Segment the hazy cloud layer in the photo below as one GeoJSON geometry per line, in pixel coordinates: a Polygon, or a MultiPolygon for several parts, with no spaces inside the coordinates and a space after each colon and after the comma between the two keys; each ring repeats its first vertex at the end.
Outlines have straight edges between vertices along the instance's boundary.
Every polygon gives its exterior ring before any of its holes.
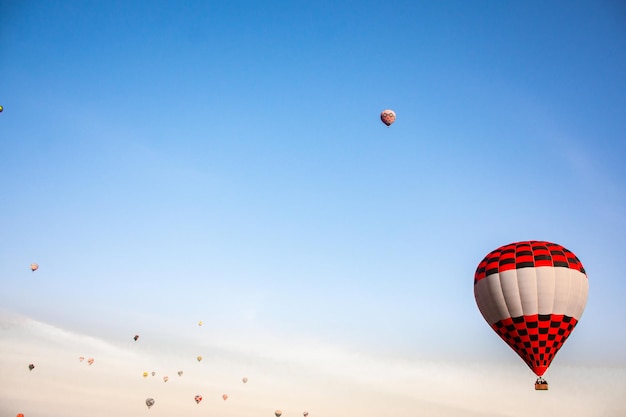
{"type": "Polygon", "coordinates": [[[127,345],[118,345],[96,338],[74,333],[20,316],[4,313],[0,322],[0,369],[0,411],[4,416],[23,412],[27,416],[69,417],[131,415],[148,410],[143,402],[149,396],[157,401],[150,411],[152,416],[197,415],[218,412],[223,416],[273,415],[274,409],[281,408],[285,416],[297,416],[307,409],[311,416],[340,416],[345,414],[364,416],[396,415],[475,416],[502,416],[553,415],[618,417],[626,412],[621,396],[626,390],[626,368],[605,369],[562,366],[550,371],[550,392],[535,392],[532,387],[533,377],[521,362],[507,365],[483,363],[410,361],[397,358],[353,353],[334,346],[318,346],[308,343],[257,339],[253,345],[225,340],[220,345],[185,341],[196,346],[176,346],[175,342],[163,351],[157,346],[145,346],[143,339],[133,343],[131,336],[127,345]],[[79,360],[79,356],[95,357],[93,366],[79,360]],[[204,400],[197,406],[193,400],[195,394],[203,394],[204,400]],[[202,362],[197,362],[194,350],[204,354],[202,362]],[[142,377],[143,371],[156,372],[156,376],[142,377]],[[35,363],[34,371],[28,371],[28,363],[35,363]],[[243,376],[250,378],[246,385],[240,380],[243,376]],[[223,393],[230,395],[226,402],[220,397],[223,393]],[[179,378],[177,370],[185,372],[179,378]]]}

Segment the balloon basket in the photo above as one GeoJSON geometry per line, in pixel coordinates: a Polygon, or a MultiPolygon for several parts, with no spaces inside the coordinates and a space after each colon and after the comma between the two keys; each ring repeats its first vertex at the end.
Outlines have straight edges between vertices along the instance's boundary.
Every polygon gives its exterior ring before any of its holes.
{"type": "Polygon", "coordinates": [[[535,383],[535,390],[548,390],[548,384],[546,383],[535,383]]]}

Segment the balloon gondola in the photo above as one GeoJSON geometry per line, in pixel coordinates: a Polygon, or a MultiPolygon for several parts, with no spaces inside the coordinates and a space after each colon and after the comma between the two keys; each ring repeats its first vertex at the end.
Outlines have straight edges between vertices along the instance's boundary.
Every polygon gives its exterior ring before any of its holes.
{"type": "Polygon", "coordinates": [[[536,379],[535,386],[535,390],[548,390],[548,384],[546,380],[544,378],[540,377],[536,379]]]}

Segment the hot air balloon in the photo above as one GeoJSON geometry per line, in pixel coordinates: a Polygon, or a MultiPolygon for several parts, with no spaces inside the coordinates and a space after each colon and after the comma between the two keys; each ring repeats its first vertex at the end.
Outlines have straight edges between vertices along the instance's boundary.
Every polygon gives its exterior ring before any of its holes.
{"type": "Polygon", "coordinates": [[[247,377],[243,377],[242,380],[243,383],[247,383],[248,382],[248,378],[247,377]]]}
{"type": "Polygon", "coordinates": [[[280,410],[275,410],[275,415],[276,417],[280,417],[282,415],[282,411],[280,410]]]}
{"type": "Polygon", "coordinates": [[[164,376],[163,379],[164,382],[168,382],[169,379],[168,376],[164,376]]]}
{"type": "Polygon", "coordinates": [[[200,320],[198,323],[198,326],[202,326],[203,324],[202,320],[201,322],[200,320]]]}
{"type": "Polygon", "coordinates": [[[382,122],[388,127],[395,122],[396,118],[396,115],[394,111],[389,109],[387,109],[382,111],[380,117],[382,122]]]}
{"type": "Polygon", "coordinates": [[[94,363],[94,358],[89,358],[88,360],[88,364],[91,365],[94,363]]]}
{"type": "Polygon", "coordinates": [[[586,273],[579,259],[572,252],[557,244],[543,241],[523,241],[503,246],[489,253],[479,264],[474,277],[474,294],[480,312],[491,327],[522,359],[537,376],[536,389],[547,389],[547,382],[542,378],[557,353],[580,319],[586,304],[588,291],[588,281],[586,273]]]}
{"type": "Polygon", "coordinates": [[[83,362],[85,358],[84,356],[80,356],[79,359],[80,362],[83,362]]]}
{"type": "Polygon", "coordinates": [[[148,372],[143,372],[143,377],[146,378],[148,377],[148,372]]]}
{"type": "MultiPolygon", "coordinates": [[[[3,110],[3,106],[0,105],[0,114],[3,110]]],[[[19,415],[17,416],[19,417],[19,415]]],[[[23,415],[21,416],[23,417],[23,415]]]]}
{"type": "MultiPolygon", "coordinates": [[[[23,413],[19,413],[15,416],[18,417],[24,417],[24,414],[23,413]]],[[[2,110],[0,105],[0,107],[0,113],[2,110]]]]}
{"type": "Polygon", "coordinates": [[[222,397],[224,401],[228,399],[228,395],[227,394],[223,394],[222,397]]]}
{"type": "Polygon", "coordinates": [[[135,335],[133,338],[135,342],[136,341],[139,339],[139,335],[135,335]]]}
{"type": "Polygon", "coordinates": [[[33,365],[32,363],[28,365],[29,370],[31,371],[35,368],[34,363],[33,365]]]}
{"type": "Polygon", "coordinates": [[[152,371],[151,374],[153,377],[157,374],[156,373],[155,371],[152,371]]]}
{"type": "Polygon", "coordinates": [[[182,370],[177,372],[179,377],[181,377],[183,375],[183,371],[182,370]]]}
{"type": "Polygon", "coordinates": [[[197,356],[197,360],[198,362],[202,361],[202,356],[197,356]]]}
{"type": "Polygon", "coordinates": [[[195,395],[195,397],[194,398],[196,403],[199,404],[202,400],[202,395],[195,395]]]}
{"type": "Polygon", "coordinates": [[[303,414],[304,417],[307,417],[309,415],[308,411],[304,411],[303,414]]]}
{"type": "Polygon", "coordinates": [[[155,400],[152,398],[147,398],[145,402],[149,410],[155,403],[155,400]]]}
{"type": "Polygon", "coordinates": [[[36,263],[32,263],[30,266],[30,268],[32,272],[36,271],[39,267],[40,266],[36,263]]]}

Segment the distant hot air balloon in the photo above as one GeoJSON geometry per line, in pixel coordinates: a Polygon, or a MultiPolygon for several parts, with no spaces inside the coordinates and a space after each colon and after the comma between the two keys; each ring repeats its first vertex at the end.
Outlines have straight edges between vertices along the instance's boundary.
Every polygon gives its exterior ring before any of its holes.
{"type": "Polygon", "coordinates": [[[396,115],[394,111],[389,109],[387,109],[382,111],[380,117],[382,122],[388,127],[395,122],[396,118],[396,115]]]}
{"type": "Polygon", "coordinates": [[[203,325],[203,321],[199,321],[198,324],[198,326],[202,326],[203,325]]]}
{"type": "Polygon", "coordinates": [[[168,376],[164,376],[163,379],[164,382],[168,382],[169,379],[168,376]]]}
{"type": "Polygon", "coordinates": [[[40,266],[36,263],[32,263],[30,266],[30,268],[32,272],[36,271],[39,267],[40,266]]]}
{"type": "Polygon", "coordinates": [[[135,335],[133,338],[135,342],[136,341],[139,339],[139,335],[135,335]]]}
{"type": "Polygon", "coordinates": [[[542,377],[550,365],[553,359],[580,319],[586,304],[588,291],[588,279],[584,268],[579,259],[572,252],[557,244],[543,241],[523,241],[503,246],[489,253],[479,264],[474,277],[474,294],[480,312],[491,327],[522,359],[538,377],[536,389],[547,389],[547,384],[542,377]]]}
{"type": "Polygon", "coordinates": [[[157,374],[156,373],[155,371],[152,371],[151,374],[153,377],[157,374]]]}
{"type": "Polygon", "coordinates": [[[197,360],[198,362],[202,361],[202,356],[197,356],[197,360]]]}
{"type": "Polygon", "coordinates": [[[89,358],[88,360],[88,364],[91,365],[94,363],[94,358],[89,358]]]}
{"type": "Polygon", "coordinates": [[[228,395],[227,394],[223,394],[222,397],[224,401],[228,399],[228,395]]]}
{"type": "Polygon", "coordinates": [[[304,417],[307,417],[309,415],[308,411],[304,411],[303,414],[304,417]]]}
{"type": "Polygon", "coordinates": [[[143,372],[143,377],[146,378],[148,377],[148,372],[143,372]]]}
{"type": "MultiPolygon", "coordinates": [[[[3,110],[3,106],[0,105],[0,114],[3,110]]],[[[19,417],[19,415],[17,416],[19,417]]],[[[23,415],[21,416],[23,417],[23,415]]]]}
{"type": "Polygon", "coordinates": [[[80,356],[79,359],[80,362],[83,362],[85,358],[84,356],[80,356]]]}
{"type": "Polygon", "coordinates": [[[275,415],[276,417],[280,417],[282,415],[282,411],[280,410],[275,410],[275,415]]]}
{"type": "Polygon", "coordinates": [[[248,378],[247,377],[243,377],[242,379],[243,383],[247,383],[248,382],[248,378]]]}
{"type": "MultiPolygon", "coordinates": [[[[18,417],[24,417],[24,414],[23,413],[19,413],[15,416],[18,417]]],[[[2,110],[0,105],[0,107],[0,113],[2,110]]]]}
{"type": "Polygon", "coordinates": [[[149,410],[155,403],[155,400],[152,398],[147,398],[145,402],[149,410]]]}
{"type": "Polygon", "coordinates": [[[179,377],[181,377],[183,375],[183,371],[181,370],[177,372],[179,377]]]}
{"type": "Polygon", "coordinates": [[[196,403],[199,404],[202,400],[202,395],[195,395],[195,397],[194,398],[196,403]]]}
{"type": "Polygon", "coordinates": [[[32,363],[28,365],[29,370],[31,371],[35,368],[34,363],[33,365],[32,363]]]}

